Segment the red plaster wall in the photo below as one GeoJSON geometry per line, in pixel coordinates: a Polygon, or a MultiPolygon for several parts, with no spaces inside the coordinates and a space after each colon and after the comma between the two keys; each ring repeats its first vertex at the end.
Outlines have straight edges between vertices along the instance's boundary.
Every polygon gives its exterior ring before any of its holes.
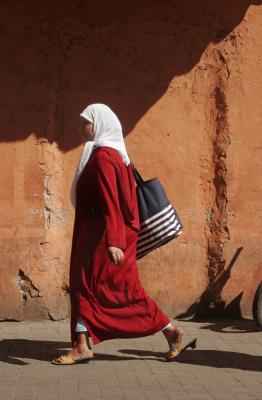
{"type": "Polygon", "coordinates": [[[261,95],[262,47],[260,39],[262,32],[262,9],[259,1],[149,1],[120,2],[115,0],[90,2],[71,1],[43,2],[9,0],[1,3],[2,22],[0,40],[2,58],[1,81],[0,133],[1,137],[0,212],[1,251],[0,318],[21,320],[46,318],[61,319],[68,315],[68,271],[73,219],[73,212],[69,199],[69,189],[81,148],[81,140],[77,130],[79,113],[90,102],[103,102],[112,107],[121,119],[130,156],[145,178],[159,177],[180,214],[185,228],[183,236],[151,254],[139,262],[140,277],[145,288],[170,316],[220,313],[225,312],[249,314],[256,287],[262,278],[260,237],[262,232],[260,199],[262,194],[261,175],[261,95]],[[239,247],[244,247],[234,262],[229,263],[239,247]]]}

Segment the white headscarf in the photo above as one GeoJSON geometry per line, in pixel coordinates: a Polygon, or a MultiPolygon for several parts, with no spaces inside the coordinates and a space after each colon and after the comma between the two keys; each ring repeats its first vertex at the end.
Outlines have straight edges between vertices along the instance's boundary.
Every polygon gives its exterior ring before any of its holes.
{"type": "Polygon", "coordinates": [[[114,112],[106,105],[97,103],[88,106],[80,115],[87,120],[93,123],[94,139],[93,141],[89,141],[85,143],[72,184],[71,191],[71,199],[73,206],[75,206],[76,190],[76,186],[79,178],[89,159],[94,148],[105,146],[113,148],[118,151],[126,165],[130,165],[130,160],[127,153],[124,141],[121,124],[114,112]]]}

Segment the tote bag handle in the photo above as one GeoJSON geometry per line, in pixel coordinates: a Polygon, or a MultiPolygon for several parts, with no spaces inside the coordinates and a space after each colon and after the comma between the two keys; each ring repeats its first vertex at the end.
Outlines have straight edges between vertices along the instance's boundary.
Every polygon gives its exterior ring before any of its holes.
{"type": "Polygon", "coordinates": [[[143,179],[135,167],[133,163],[131,163],[131,164],[134,174],[137,185],[140,186],[144,184],[144,180],[143,179]]]}

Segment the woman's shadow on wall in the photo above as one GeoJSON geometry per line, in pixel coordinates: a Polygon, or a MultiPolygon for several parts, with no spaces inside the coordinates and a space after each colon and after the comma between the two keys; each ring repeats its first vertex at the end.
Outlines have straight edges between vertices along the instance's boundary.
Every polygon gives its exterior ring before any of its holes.
{"type": "Polygon", "coordinates": [[[222,298],[222,291],[231,277],[232,270],[235,265],[238,258],[244,247],[239,247],[236,251],[229,263],[222,273],[217,276],[214,281],[210,283],[200,297],[194,303],[190,305],[186,311],[174,317],[175,319],[187,321],[206,322],[200,329],[209,330],[226,333],[240,333],[255,332],[260,330],[253,320],[243,318],[242,316],[240,303],[241,303],[243,292],[239,293],[228,305],[222,298]]]}
{"type": "Polygon", "coordinates": [[[161,98],[168,88],[174,93],[184,90],[173,81],[174,77],[187,73],[198,63],[204,51],[210,43],[218,43],[226,38],[233,46],[237,46],[238,32],[234,30],[244,17],[248,7],[252,4],[260,5],[262,1],[232,0],[215,1],[203,0],[176,0],[163,2],[159,1],[133,1],[128,4],[115,0],[109,2],[101,0],[91,3],[67,0],[62,4],[49,1],[39,3],[32,0],[23,5],[16,5],[15,10],[10,2],[1,5],[2,13],[5,17],[2,35],[4,41],[1,49],[4,60],[4,79],[1,92],[1,113],[2,119],[0,131],[1,140],[5,142],[23,140],[33,133],[39,138],[45,138],[50,142],[57,142],[60,149],[67,151],[79,146],[79,136],[77,132],[78,115],[87,104],[95,102],[104,102],[115,110],[122,122],[125,134],[128,134],[146,112],[161,98]]]}

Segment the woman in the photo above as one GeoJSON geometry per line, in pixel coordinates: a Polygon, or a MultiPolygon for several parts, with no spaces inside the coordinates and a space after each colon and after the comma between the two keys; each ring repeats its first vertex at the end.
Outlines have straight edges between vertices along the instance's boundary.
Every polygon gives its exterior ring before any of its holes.
{"type": "Polygon", "coordinates": [[[182,344],[182,332],[173,326],[169,319],[146,293],[139,280],[136,259],[136,245],[139,228],[139,219],[134,176],[123,138],[121,125],[117,117],[110,108],[102,104],[94,104],[87,107],[80,115],[80,128],[85,144],[72,187],[72,200],[75,205],[75,218],[70,267],[71,332],[72,349],[68,354],[56,358],[53,363],[61,365],[73,364],[89,360],[94,357],[89,338],[91,337],[94,345],[102,341],[117,338],[133,338],[151,335],[161,330],[166,337],[169,347],[166,360],[172,360],[180,353],[182,344]]]}

